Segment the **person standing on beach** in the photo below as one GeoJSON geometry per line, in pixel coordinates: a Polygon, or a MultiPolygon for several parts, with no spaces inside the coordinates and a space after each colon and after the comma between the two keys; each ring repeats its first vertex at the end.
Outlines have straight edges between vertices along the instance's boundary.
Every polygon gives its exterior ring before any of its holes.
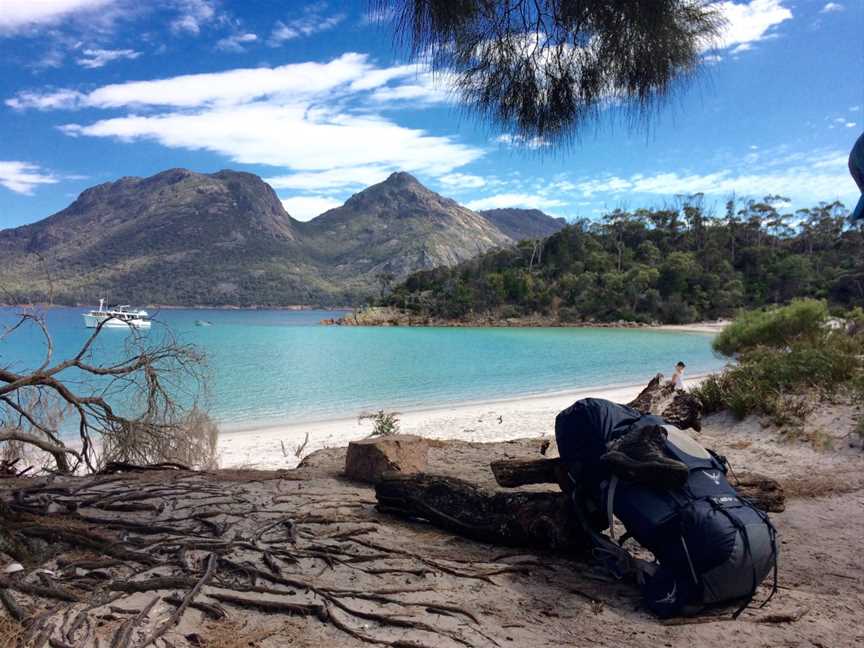
{"type": "Polygon", "coordinates": [[[683,361],[679,361],[676,365],[675,370],[673,374],[668,383],[673,386],[677,390],[684,390],[683,376],[686,366],[683,361]]]}
{"type": "Polygon", "coordinates": [[[850,216],[850,222],[855,223],[864,220],[864,133],[862,133],[857,140],[850,153],[848,164],[850,173],[855,181],[862,194],[855,208],[850,216]]]}

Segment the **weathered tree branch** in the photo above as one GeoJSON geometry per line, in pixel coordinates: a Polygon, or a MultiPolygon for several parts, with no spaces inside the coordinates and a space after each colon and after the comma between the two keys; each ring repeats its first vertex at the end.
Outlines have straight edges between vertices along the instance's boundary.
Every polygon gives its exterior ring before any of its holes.
{"type": "Polygon", "coordinates": [[[488,493],[468,482],[455,478],[425,474],[405,475],[392,474],[383,479],[376,487],[379,511],[404,517],[423,519],[460,535],[484,542],[514,546],[537,546],[557,548],[580,548],[586,546],[584,533],[571,512],[567,496],[560,492],[534,492],[488,493]]]}
{"type": "Polygon", "coordinates": [[[74,456],[80,462],[82,457],[78,452],[61,444],[56,444],[32,434],[11,430],[6,430],[0,429],[0,442],[13,441],[25,443],[36,447],[52,455],[60,472],[69,472],[70,468],[66,454],[74,456]]]}
{"type": "MultiPolygon", "coordinates": [[[[559,458],[545,458],[536,460],[504,460],[492,462],[490,465],[498,485],[509,488],[532,484],[561,484],[564,471],[559,458]]],[[[741,472],[730,474],[730,482],[740,495],[748,499],[761,509],[768,512],[782,512],[785,508],[785,495],[779,482],[769,477],[754,473],[741,472]]]]}
{"type": "Polygon", "coordinates": [[[109,454],[109,458],[143,463],[171,459],[159,453],[179,447],[172,439],[183,431],[194,416],[203,424],[193,402],[188,408],[180,406],[165,381],[170,377],[183,377],[198,391],[203,377],[198,368],[204,359],[194,348],[177,344],[168,331],[164,339],[144,338],[131,329],[123,359],[119,362],[100,364],[90,360],[94,344],[108,320],[101,322],[73,357],[51,364],[54,348],[47,326],[42,318],[32,313],[25,313],[3,335],[10,335],[28,323],[39,328],[46,340],[46,356],[40,367],[28,373],[0,366],[0,428],[12,414],[17,418],[17,424],[9,426],[16,439],[50,453],[60,472],[73,472],[83,462],[90,471],[97,470],[99,459],[94,451],[93,437],[100,437],[101,455],[109,454]],[[53,425],[46,421],[53,411],[69,411],[76,418],[81,450],[66,449],[53,425]],[[73,386],[59,374],[71,368],[100,381],[98,386],[86,394],[73,386]],[[69,455],[77,460],[74,466],[69,466],[69,455]],[[119,393],[129,400],[115,401],[119,393]],[[43,434],[47,440],[35,443],[43,434]]]}

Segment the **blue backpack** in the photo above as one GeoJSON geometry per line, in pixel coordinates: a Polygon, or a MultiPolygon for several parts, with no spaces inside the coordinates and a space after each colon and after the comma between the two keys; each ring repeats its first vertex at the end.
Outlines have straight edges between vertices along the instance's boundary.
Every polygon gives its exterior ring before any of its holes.
{"type": "Polygon", "coordinates": [[[574,510],[595,541],[595,551],[620,559],[626,552],[619,546],[630,536],[655,555],[656,563],[639,573],[644,604],[662,618],[691,613],[709,605],[737,601],[744,602],[736,613],[740,613],[751,600],[762,580],[773,570],[776,591],[777,546],[776,531],[765,513],[738,495],[726,478],[727,464],[724,458],[704,450],[694,442],[675,444],[676,432],[660,417],[642,414],[631,408],[600,399],[582,399],[556,417],[556,436],[559,453],[574,485],[574,510]],[[599,461],[609,443],[634,427],[661,425],[671,432],[665,446],[666,455],[689,466],[686,484],[673,490],[659,490],[618,479],[599,461]],[[598,532],[608,528],[614,541],[613,515],[623,523],[626,533],[617,545],[598,532]]]}

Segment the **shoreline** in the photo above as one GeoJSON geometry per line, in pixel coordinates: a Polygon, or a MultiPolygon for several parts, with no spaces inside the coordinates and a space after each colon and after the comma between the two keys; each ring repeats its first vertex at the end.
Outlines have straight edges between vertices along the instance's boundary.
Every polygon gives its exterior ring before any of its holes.
{"type": "MultiPolygon", "coordinates": [[[[262,305],[242,306],[226,304],[222,305],[177,305],[149,304],[140,305],[144,308],[163,310],[215,310],[238,311],[287,311],[302,312],[313,311],[336,312],[352,312],[355,308],[348,306],[329,307],[312,305],[294,305],[272,306],[262,305]]],[[[22,303],[10,304],[0,302],[0,308],[39,308],[43,309],[62,308],[95,308],[98,304],[81,303],[71,304],[31,303],[22,303]]]]}
{"type": "MultiPolygon", "coordinates": [[[[322,326],[365,326],[376,327],[401,326],[412,328],[558,328],[634,329],[717,334],[732,320],[701,321],[684,324],[648,324],[624,320],[612,322],[565,322],[549,319],[515,319],[507,320],[479,319],[475,321],[443,321],[431,320],[415,323],[408,322],[397,324],[385,321],[380,322],[351,323],[343,316],[338,320],[324,319],[318,324],[322,326]]],[[[263,305],[241,306],[227,304],[221,305],[181,305],[143,304],[144,308],[159,310],[177,310],[274,311],[307,312],[313,311],[354,313],[358,309],[348,306],[327,307],[312,305],[291,305],[273,306],[263,305]]],[[[0,308],[38,308],[42,309],[65,308],[91,308],[97,305],[78,303],[73,305],[36,303],[18,304],[9,304],[0,302],[0,308]]]]}
{"type": "Polygon", "coordinates": [[[686,324],[674,324],[646,323],[627,320],[620,320],[608,322],[582,321],[570,322],[547,316],[535,315],[520,317],[501,318],[491,315],[481,316],[465,319],[440,319],[432,317],[415,317],[403,311],[390,307],[369,307],[353,310],[343,317],[321,319],[320,324],[324,326],[367,327],[447,328],[584,328],[607,329],[634,329],[717,334],[732,321],[727,319],[697,321],[686,324]]]}
{"type": "MultiPolygon", "coordinates": [[[[557,413],[577,400],[588,397],[603,398],[617,402],[629,402],[642,390],[650,377],[639,384],[594,386],[580,389],[448,405],[444,404],[402,411],[399,415],[400,432],[432,439],[457,439],[476,442],[506,441],[529,437],[554,436],[554,424],[557,413]]],[[[289,469],[295,467],[304,456],[323,448],[347,446],[348,442],[368,437],[373,427],[370,420],[345,417],[323,421],[269,425],[220,431],[218,442],[221,468],[289,469]]],[[[698,374],[685,379],[685,387],[691,388],[699,384],[708,374],[698,374]]]]}

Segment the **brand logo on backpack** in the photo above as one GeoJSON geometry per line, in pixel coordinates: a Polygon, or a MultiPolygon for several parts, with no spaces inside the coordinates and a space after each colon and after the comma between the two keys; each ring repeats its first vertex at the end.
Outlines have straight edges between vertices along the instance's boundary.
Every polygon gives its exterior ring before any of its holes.
{"type": "Polygon", "coordinates": [[[732,504],[738,502],[737,497],[731,496],[720,496],[716,497],[712,497],[709,499],[717,505],[732,504]]]}
{"type": "Polygon", "coordinates": [[[674,582],[672,590],[665,596],[660,599],[656,600],[655,603],[660,604],[673,604],[676,602],[677,592],[677,582],[674,582]]]}
{"type": "Polygon", "coordinates": [[[712,480],[715,485],[720,485],[720,480],[721,474],[718,472],[711,472],[702,470],[702,473],[711,480],[712,480]]]}

